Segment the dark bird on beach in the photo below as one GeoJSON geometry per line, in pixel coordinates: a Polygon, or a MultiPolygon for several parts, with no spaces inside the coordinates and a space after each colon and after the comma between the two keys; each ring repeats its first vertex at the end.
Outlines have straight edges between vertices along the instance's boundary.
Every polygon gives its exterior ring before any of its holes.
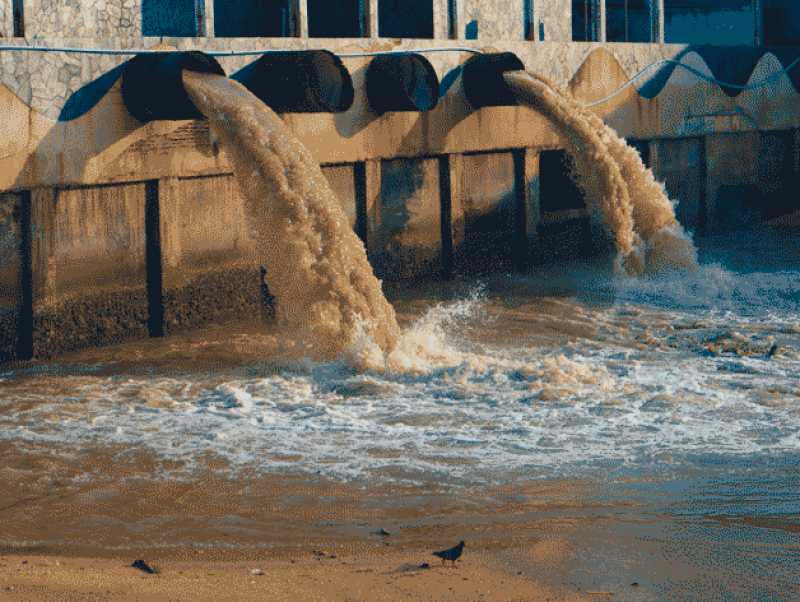
{"type": "Polygon", "coordinates": [[[463,540],[458,545],[452,548],[443,551],[433,552],[432,554],[438,557],[442,558],[444,564],[446,560],[451,560],[454,566],[456,560],[461,556],[465,543],[463,540]]]}

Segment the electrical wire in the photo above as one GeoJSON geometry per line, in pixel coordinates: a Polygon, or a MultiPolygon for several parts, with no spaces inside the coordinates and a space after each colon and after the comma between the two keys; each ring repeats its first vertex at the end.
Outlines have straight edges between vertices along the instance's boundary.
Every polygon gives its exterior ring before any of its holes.
{"type": "MultiPolygon", "coordinates": [[[[67,52],[89,54],[114,55],[133,55],[164,52],[163,50],[141,49],[110,49],[34,46],[15,46],[6,45],[0,46],[0,50],[7,50],[18,51],[22,50],[31,51],[67,52]]],[[[482,55],[486,53],[479,50],[469,48],[453,47],[451,48],[438,48],[414,50],[403,50],[366,53],[340,54],[339,57],[358,57],[377,56],[387,54],[410,54],[434,52],[469,52],[482,55]]],[[[260,50],[230,51],[200,51],[210,56],[244,56],[261,55],[267,53],[288,52],[284,49],[262,49],[260,50]]]]}
{"type": "MultiPolygon", "coordinates": [[[[800,61],[800,56],[788,66],[760,82],[744,86],[723,82],[707,75],[692,67],[674,59],[662,59],[650,64],[640,71],[626,84],[601,100],[585,105],[589,107],[597,106],[611,99],[630,86],[652,69],[662,65],[671,64],[689,71],[704,80],[725,87],[741,90],[752,90],[771,83],[787,73],[800,61]]],[[[27,51],[64,52],[113,55],[133,55],[164,52],[160,50],[143,49],[127,50],[38,46],[14,46],[2,45],[0,50],[27,51]]],[[[346,58],[377,56],[391,54],[411,54],[435,52],[468,52],[481,55],[486,53],[476,49],[461,47],[429,48],[428,49],[388,51],[368,53],[350,53],[337,55],[346,58]]],[[[211,56],[246,56],[288,51],[275,49],[264,49],[260,50],[230,51],[209,51],[203,53],[211,56]]]]}
{"type": "Polygon", "coordinates": [[[585,105],[588,107],[596,106],[603,103],[619,94],[628,87],[632,85],[649,70],[660,65],[671,64],[684,68],[704,80],[718,85],[722,87],[727,87],[742,90],[752,90],[768,84],[786,74],[800,61],[800,56],[787,67],[760,82],[750,85],[743,86],[722,82],[714,78],[709,76],[690,66],[673,59],[662,59],[651,64],[640,71],[626,84],[608,96],[595,102],[585,105]]]}

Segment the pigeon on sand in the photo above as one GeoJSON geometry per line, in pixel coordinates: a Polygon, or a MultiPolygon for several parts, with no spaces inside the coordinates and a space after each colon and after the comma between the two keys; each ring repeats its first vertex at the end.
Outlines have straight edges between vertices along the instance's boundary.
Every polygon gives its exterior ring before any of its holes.
{"type": "Polygon", "coordinates": [[[463,540],[458,545],[452,548],[443,551],[433,552],[432,554],[438,557],[442,558],[444,564],[446,560],[451,560],[454,566],[456,560],[461,556],[465,543],[463,540]]]}

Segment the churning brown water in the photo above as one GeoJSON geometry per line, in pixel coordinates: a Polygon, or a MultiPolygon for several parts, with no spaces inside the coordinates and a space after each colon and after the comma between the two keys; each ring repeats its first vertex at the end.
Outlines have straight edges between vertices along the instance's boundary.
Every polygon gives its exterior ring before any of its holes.
{"type": "Polygon", "coordinates": [[[352,344],[360,326],[386,352],[397,346],[399,331],[392,306],[386,300],[368,262],[364,246],[354,232],[319,167],[305,148],[294,138],[278,116],[240,84],[222,76],[184,72],[184,84],[193,101],[210,122],[233,161],[236,179],[243,193],[250,223],[258,241],[258,260],[266,271],[266,282],[275,299],[279,325],[307,344],[304,353],[311,345],[334,357],[352,344]]]}

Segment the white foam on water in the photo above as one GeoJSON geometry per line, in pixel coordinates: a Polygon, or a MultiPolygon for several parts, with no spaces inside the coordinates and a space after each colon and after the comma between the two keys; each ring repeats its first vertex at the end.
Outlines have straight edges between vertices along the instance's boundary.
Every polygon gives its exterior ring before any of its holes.
{"type": "Polygon", "coordinates": [[[729,311],[698,322],[695,307],[672,309],[667,306],[699,299],[708,306],[730,297],[731,284],[720,276],[721,284],[702,288],[703,278],[684,284],[689,293],[670,280],[643,281],[623,294],[623,300],[603,310],[587,309],[568,298],[559,302],[560,319],[476,293],[468,299],[434,307],[403,330],[397,349],[386,355],[366,337],[357,345],[372,346],[369,354],[358,349],[331,362],[305,361],[264,377],[234,378],[196,374],[178,378],[82,377],[23,379],[21,388],[6,386],[17,381],[12,374],[4,375],[0,437],[22,441],[64,443],[77,450],[122,443],[151,449],[166,457],[186,461],[186,467],[171,469],[167,476],[190,479],[198,459],[211,450],[232,462],[225,474],[287,468],[287,457],[293,470],[358,481],[372,478],[418,482],[433,478],[468,484],[500,480],[520,469],[539,475],[577,471],[587,475],[657,466],[665,470],[686,463],[692,454],[767,455],[797,450],[800,427],[800,328],[795,333],[788,324],[795,316],[783,308],[786,324],[767,327],[768,319],[743,319],[729,311]],[[549,323],[577,335],[551,338],[545,347],[526,342],[493,344],[490,337],[512,324],[522,328],[549,323]],[[627,295],[648,290],[657,303],[632,305],[627,295]],[[777,358],[767,354],[777,340],[783,349],[777,358]],[[668,303],[657,289],[673,291],[668,303]]]}

